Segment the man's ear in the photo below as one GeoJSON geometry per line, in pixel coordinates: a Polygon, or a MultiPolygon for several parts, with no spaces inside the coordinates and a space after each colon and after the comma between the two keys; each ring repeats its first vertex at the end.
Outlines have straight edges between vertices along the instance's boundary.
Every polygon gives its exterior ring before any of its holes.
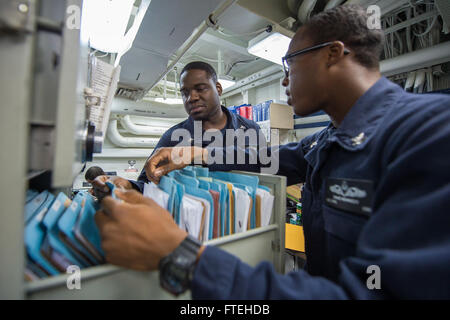
{"type": "Polygon", "coordinates": [[[332,44],[328,46],[327,57],[327,66],[330,67],[342,60],[345,57],[346,53],[345,45],[340,41],[336,41],[332,44]]]}
{"type": "Polygon", "coordinates": [[[221,85],[220,82],[217,81],[216,84],[216,88],[219,96],[223,95],[222,94],[222,90],[223,90],[221,85]]]}

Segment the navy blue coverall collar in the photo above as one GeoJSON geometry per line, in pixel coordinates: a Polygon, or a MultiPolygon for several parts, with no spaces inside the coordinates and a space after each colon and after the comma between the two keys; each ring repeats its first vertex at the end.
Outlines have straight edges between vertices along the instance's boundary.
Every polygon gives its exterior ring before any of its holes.
{"type": "MultiPolygon", "coordinates": [[[[222,112],[224,112],[227,117],[227,122],[224,128],[220,130],[222,131],[226,129],[237,129],[239,126],[239,124],[236,117],[232,117],[231,113],[230,112],[226,107],[222,106],[221,105],[222,112]]],[[[193,130],[194,126],[194,120],[190,115],[187,120],[186,125],[186,126],[189,131],[189,128],[193,130]]],[[[202,131],[204,131],[203,128],[202,131]]]]}
{"type": "Polygon", "coordinates": [[[387,107],[392,104],[392,100],[399,96],[398,92],[402,90],[399,86],[391,82],[382,76],[374,85],[359,98],[347,114],[338,128],[335,128],[331,123],[328,128],[329,137],[328,140],[331,142],[336,141],[340,146],[349,151],[355,151],[362,150],[370,140],[375,130],[386,111],[387,107]]]}

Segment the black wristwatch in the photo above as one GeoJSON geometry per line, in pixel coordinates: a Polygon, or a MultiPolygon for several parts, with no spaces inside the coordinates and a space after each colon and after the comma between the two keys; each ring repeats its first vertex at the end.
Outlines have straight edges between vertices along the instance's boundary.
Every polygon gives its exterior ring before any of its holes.
{"type": "Polygon", "coordinates": [[[188,235],[174,251],[159,261],[159,269],[160,285],[169,292],[177,296],[189,289],[193,276],[198,252],[202,245],[198,240],[188,235]]]}

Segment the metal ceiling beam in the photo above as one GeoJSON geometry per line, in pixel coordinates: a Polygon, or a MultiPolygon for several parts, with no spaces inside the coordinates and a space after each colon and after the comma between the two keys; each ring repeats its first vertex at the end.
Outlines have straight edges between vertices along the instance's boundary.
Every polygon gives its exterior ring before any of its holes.
{"type": "Polygon", "coordinates": [[[145,89],[139,98],[142,99],[148,91],[149,91],[173,69],[173,68],[183,56],[200,37],[209,27],[217,23],[217,19],[232,5],[238,0],[225,0],[214,12],[209,15],[186,41],[180,49],[180,52],[177,52],[176,58],[172,61],[166,69],[153,83],[153,84],[146,88],[145,89]]]}
{"type": "Polygon", "coordinates": [[[410,1],[408,0],[394,0],[396,1],[388,0],[349,0],[344,4],[357,4],[362,6],[366,8],[371,5],[376,5],[380,7],[381,11],[381,15],[383,15],[390,12],[395,10],[408,3],[410,1]]]}
{"type": "Polygon", "coordinates": [[[391,76],[393,75],[420,69],[436,65],[450,61],[450,41],[441,43],[432,47],[425,48],[386,60],[380,61],[380,71],[385,76],[391,76]]]}
{"type": "MultiPolygon", "coordinates": [[[[265,79],[276,73],[278,78],[283,75],[282,70],[280,66],[274,64],[274,65],[259,71],[245,78],[238,80],[235,85],[226,89],[222,94],[222,98],[225,98],[231,96],[249,88],[257,86],[262,83],[254,84],[257,82],[265,79]]],[[[273,81],[274,78],[269,81],[273,81]]]]}
{"type": "Polygon", "coordinates": [[[420,22],[427,19],[432,18],[438,15],[438,11],[437,10],[433,10],[428,12],[427,12],[416,17],[409,19],[406,21],[397,24],[384,30],[384,33],[387,34],[400,30],[412,25],[420,22]]]}
{"type": "Polygon", "coordinates": [[[200,40],[204,41],[217,46],[223,47],[227,49],[231,50],[243,55],[252,56],[252,55],[248,53],[247,48],[247,42],[236,39],[231,39],[228,37],[223,36],[213,31],[208,30],[201,36],[200,40]]]}
{"type": "Polygon", "coordinates": [[[261,0],[257,1],[251,0],[239,0],[238,5],[261,17],[265,18],[267,20],[272,24],[277,24],[291,16],[287,3],[287,1],[273,0],[261,0]]]}

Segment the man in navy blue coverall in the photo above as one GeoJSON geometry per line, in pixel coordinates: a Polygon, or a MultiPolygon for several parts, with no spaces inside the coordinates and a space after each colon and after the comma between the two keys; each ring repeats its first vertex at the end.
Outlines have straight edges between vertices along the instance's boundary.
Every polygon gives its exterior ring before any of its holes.
{"type": "MultiPolygon", "coordinates": [[[[187,64],[182,70],[180,74],[180,90],[186,112],[189,115],[188,119],[170,128],[164,133],[150,156],[157,154],[159,149],[170,147],[174,147],[181,144],[198,145],[204,148],[215,140],[211,141],[204,139],[198,139],[198,136],[202,137],[206,130],[218,130],[223,138],[224,146],[226,142],[226,130],[243,130],[244,133],[247,129],[260,130],[258,123],[231,112],[225,107],[220,105],[220,96],[222,93],[222,87],[217,78],[217,75],[213,67],[207,63],[199,61],[195,61],[187,64]],[[198,135],[195,131],[195,122],[198,126],[198,135]],[[182,134],[184,130],[186,134],[184,138],[182,134]]],[[[145,166],[139,176],[137,181],[129,180],[119,177],[111,177],[103,175],[94,182],[94,188],[106,190],[104,183],[107,180],[111,180],[117,186],[127,189],[134,189],[143,192],[144,184],[150,181],[146,173],[150,170],[145,166]]],[[[259,140],[255,144],[256,149],[258,146],[259,140]]],[[[238,142],[235,138],[233,143],[238,142]]],[[[156,181],[150,177],[151,181],[156,181]]]]}
{"type": "MultiPolygon", "coordinates": [[[[202,246],[198,253],[193,279],[190,288],[194,299],[390,299],[450,298],[450,97],[436,94],[410,94],[380,75],[378,61],[383,43],[382,31],[368,29],[365,9],[352,6],[340,6],[316,15],[296,33],[283,60],[287,72],[283,84],[296,114],[302,116],[323,110],[331,117],[332,123],[325,129],[296,143],[287,144],[279,149],[280,167],[278,174],[288,176],[288,184],[305,182],[302,198],[307,264],[304,270],[283,275],[277,274],[270,263],[264,262],[255,267],[250,267],[232,255],[212,246],[202,246]],[[379,272],[379,285],[371,287],[369,279],[374,269],[379,272]]],[[[111,263],[139,270],[155,270],[161,259],[177,248],[187,234],[178,228],[166,211],[136,192],[117,192],[123,203],[108,197],[104,199],[104,211],[99,211],[96,218],[101,232],[107,260],[111,263]]],[[[154,162],[150,175],[157,178],[169,171],[184,166],[171,163],[165,152],[149,160],[154,162]]],[[[236,169],[256,171],[260,165],[236,165],[236,169]]],[[[203,161],[208,162],[208,151],[202,149],[203,161]]],[[[226,168],[222,165],[212,165],[217,169],[226,168]]]]}

